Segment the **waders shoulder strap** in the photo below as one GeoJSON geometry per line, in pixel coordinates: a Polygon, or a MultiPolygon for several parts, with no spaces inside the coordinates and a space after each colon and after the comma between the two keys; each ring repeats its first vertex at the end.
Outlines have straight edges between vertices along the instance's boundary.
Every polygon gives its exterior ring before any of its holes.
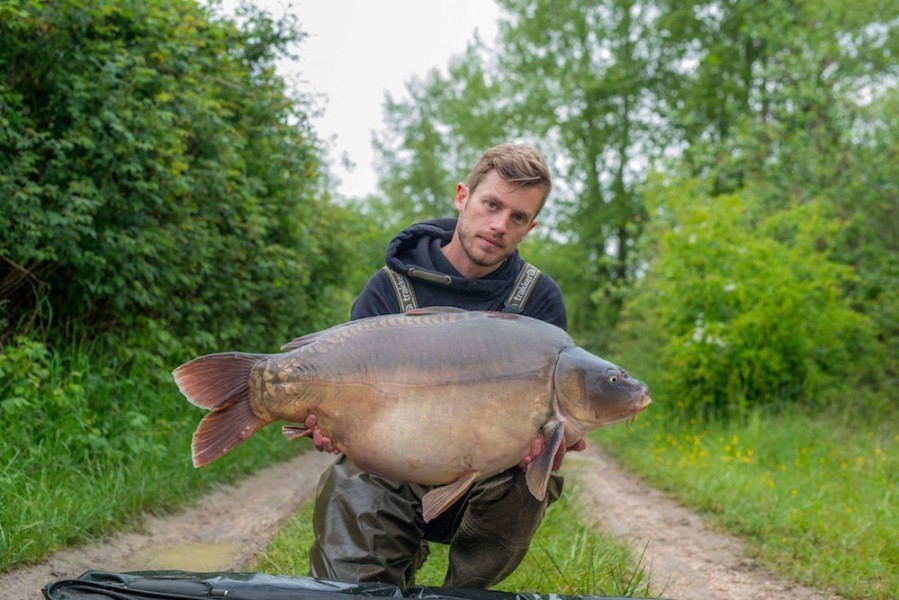
{"type": "Polygon", "coordinates": [[[387,266],[381,268],[387,273],[392,285],[397,298],[397,302],[401,312],[406,312],[418,308],[418,303],[411,283],[405,275],[394,270],[387,266]]]}
{"type": "MultiPolygon", "coordinates": [[[[518,275],[510,293],[504,303],[503,312],[521,314],[541,274],[540,270],[529,263],[525,262],[518,275]]],[[[418,308],[418,304],[412,284],[407,276],[392,269],[387,266],[381,267],[387,274],[394,290],[399,308],[403,313],[418,308]]]]}
{"type": "Polygon", "coordinates": [[[525,262],[518,275],[511,292],[504,304],[503,312],[518,314],[522,313],[525,305],[529,298],[541,273],[539,269],[529,263],[525,262]]]}

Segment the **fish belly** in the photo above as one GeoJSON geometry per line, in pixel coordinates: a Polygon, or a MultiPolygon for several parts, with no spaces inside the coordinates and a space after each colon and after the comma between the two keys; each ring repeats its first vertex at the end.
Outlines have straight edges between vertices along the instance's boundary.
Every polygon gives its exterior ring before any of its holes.
{"type": "Polygon", "coordinates": [[[363,470],[394,480],[426,484],[447,484],[468,473],[477,472],[484,478],[516,465],[526,455],[549,410],[549,400],[546,394],[535,394],[532,386],[511,386],[507,382],[492,389],[473,390],[445,385],[441,390],[407,390],[397,395],[380,397],[377,403],[364,405],[347,399],[353,410],[333,416],[324,426],[343,452],[363,470]]]}

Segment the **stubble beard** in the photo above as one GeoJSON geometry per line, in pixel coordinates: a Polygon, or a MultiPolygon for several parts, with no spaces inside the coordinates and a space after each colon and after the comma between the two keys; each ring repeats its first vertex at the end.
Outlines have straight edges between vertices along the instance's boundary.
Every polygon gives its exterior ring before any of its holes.
{"type": "Polygon", "coordinates": [[[503,251],[499,251],[498,254],[489,254],[482,251],[477,247],[479,240],[476,234],[469,231],[467,227],[463,225],[459,230],[459,234],[460,244],[463,250],[470,260],[475,264],[482,267],[495,267],[504,261],[509,255],[503,251]]]}

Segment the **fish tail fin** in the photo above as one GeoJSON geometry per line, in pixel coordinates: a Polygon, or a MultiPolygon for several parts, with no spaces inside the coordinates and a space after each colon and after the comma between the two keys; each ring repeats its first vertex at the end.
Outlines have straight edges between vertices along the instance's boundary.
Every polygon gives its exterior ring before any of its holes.
{"type": "Polygon", "coordinates": [[[252,354],[236,352],[229,352],[202,356],[183,364],[173,371],[175,381],[183,395],[193,404],[202,408],[213,409],[223,406],[239,396],[247,394],[250,372],[253,366],[268,355],[264,354],[252,354]]]}
{"type": "Polygon", "coordinates": [[[253,412],[249,397],[249,380],[252,367],[268,355],[231,352],[199,357],[180,366],[173,373],[174,379],[183,395],[194,405],[211,410],[202,420],[193,436],[192,449],[194,467],[200,467],[213,461],[230,451],[268,423],[253,412]]]}
{"type": "Polygon", "coordinates": [[[253,412],[249,399],[246,397],[238,399],[233,403],[222,408],[214,409],[203,418],[193,436],[192,445],[192,456],[194,467],[199,468],[221,457],[245,441],[268,423],[253,412]]]}

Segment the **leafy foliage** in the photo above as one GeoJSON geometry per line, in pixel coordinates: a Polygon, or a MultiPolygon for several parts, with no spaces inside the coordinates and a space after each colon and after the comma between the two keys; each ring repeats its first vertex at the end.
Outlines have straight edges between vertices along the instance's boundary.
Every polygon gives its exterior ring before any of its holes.
{"type": "Polygon", "coordinates": [[[198,472],[190,463],[190,437],[203,411],[189,406],[176,392],[168,371],[155,362],[116,362],[94,344],[51,348],[20,336],[7,344],[0,356],[0,427],[4,432],[0,445],[0,573],[22,563],[40,561],[53,551],[76,543],[93,541],[134,521],[147,509],[159,514],[182,506],[217,482],[222,482],[300,450],[302,445],[287,444],[276,427],[263,430],[228,460],[198,472]]]}
{"type": "Polygon", "coordinates": [[[486,51],[479,39],[469,45],[464,55],[454,58],[445,74],[434,68],[422,79],[414,79],[406,84],[409,99],[398,99],[388,96],[385,103],[386,129],[373,140],[379,154],[383,173],[380,184],[386,196],[387,208],[404,224],[417,220],[454,215],[452,200],[457,183],[466,181],[469,172],[485,148],[505,141],[503,124],[507,118],[502,105],[497,105],[496,98],[500,91],[482,63],[487,60],[486,51]]]}
{"type": "Polygon", "coordinates": [[[655,354],[662,369],[665,395],[676,400],[678,407],[694,414],[729,414],[752,406],[814,400],[826,390],[842,390],[860,382],[868,371],[858,357],[868,355],[873,345],[871,321],[851,307],[844,290],[855,278],[851,269],[832,260],[831,241],[840,225],[819,201],[770,212],[750,192],[714,197],[697,185],[683,182],[646,196],[655,214],[648,230],[648,273],[636,286],[627,311],[633,320],[623,328],[640,337],[648,327],[660,331],[652,336],[660,342],[655,354]]]}
{"type": "Polygon", "coordinates": [[[339,286],[349,258],[341,233],[349,229],[348,214],[329,204],[320,173],[318,141],[307,123],[303,97],[292,97],[274,70],[275,60],[303,37],[290,19],[276,23],[263,13],[249,12],[242,27],[213,19],[208,11],[187,0],[159,5],[115,2],[73,3],[20,2],[8,7],[0,28],[0,61],[5,75],[0,82],[0,157],[0,197],[11,199],[0,204],[0,275],[6,334],[40,325],[45,328],[76,321],[97,330],[130,330],[150,320],[190,345],[207,347],[225,342],[263,347],[291,337],[304,326],[325,324],[335,314],[315,315],[339,286]]]}
{"type": "Polygon", "coordinates": [[[247,8],[239,23],[221,20],[189,0],[162,3],[14,0],[0,3],[0,422],[0,569],[105,530],[149,505],[175,505],[206,476],[214,478],[287,453],[282,443],[267,450],[264,437],[236,452],[234,462],[197,475],[181,464],[197,415],[178,398],[168,374],[175,363],[197,353],[232,347],[263,351],[297,335],[342,320],[350,300],[377,264],[386,239],[373,218],[391,228],[451,211],[451,193],[484,147],[508,140],[531,141],[548,157],[555,174],[554,197],[542,217],[541,231],[522,250],[564,287],[574,335],[596,352],[611,350],[654,388],[657,402],[695,415],[750,414],[760,405],[860,405],[890,416],[899,374],[899,243],[897,22],[893,2],[788,1],[500,0],[504,11],[496,50],[476,41],[448,66],[408,85],[408,98],[387,100],[387,131],[377,137],[385,197],[363,199],[349,209],[331,204],[318,141],[307,120],[308,99],[275,75],[275,63],[303,41],[295,22],[247,8]],[[105,502],[73,501],[87,487],[100,489],[105,502]]]}

